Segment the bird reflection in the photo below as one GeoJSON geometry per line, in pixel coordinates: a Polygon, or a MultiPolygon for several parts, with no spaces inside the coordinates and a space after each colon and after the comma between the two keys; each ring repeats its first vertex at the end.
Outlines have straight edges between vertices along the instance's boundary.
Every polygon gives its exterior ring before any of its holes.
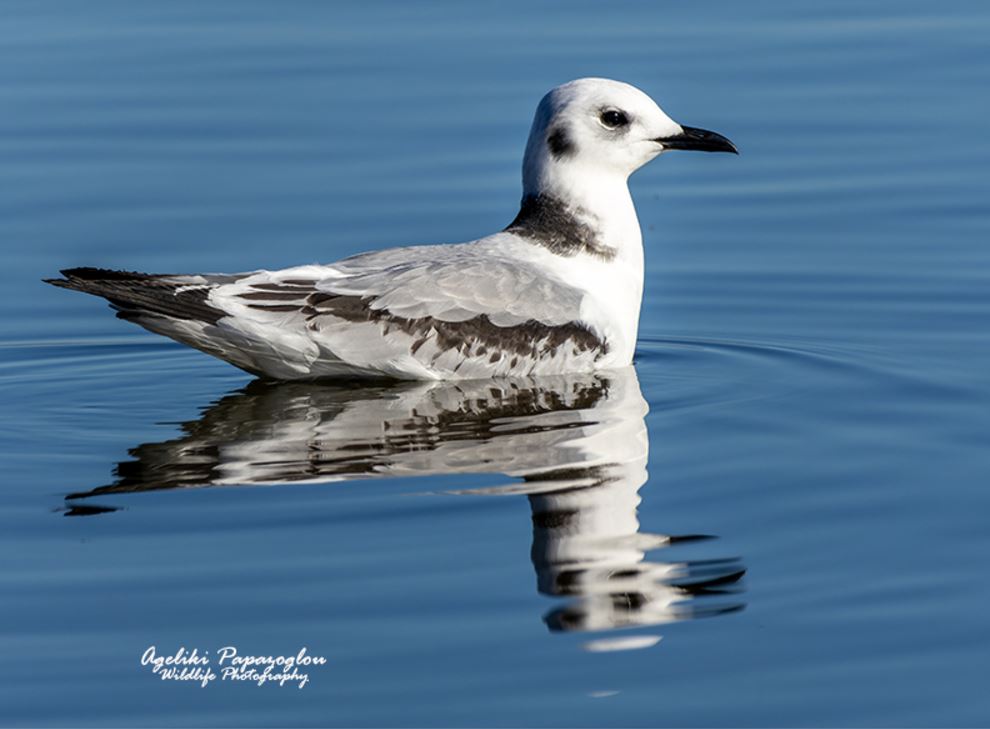
{"type": "MultiPolygon", "coordinates": [[[[647,482],[648,435],[644,419],[647,410],[633,367],[606,372],[525,379],[417,383],[349,384],[253,383],[210,406],[198,420],[183,424],[180,438],[136,446],[117,467],[114,484],[69,495],[67,516],[102,514],[113,507],[86,505],[89,497],[154,490],[228,485],[310,483],[388,477],[467,473],[499,473],[511,477],[503,485],[455,492],[467,495],[526,495],[531,506],[533,529],[531,556],[539,592],[562,601],[543,618],[551,631],[598,631],[660,624],[740,610],[738,582],[745,572],[738,559],[658,560],[654,555],[678,543],[705,538],[697,535],[660,535],[641,532],[637,514],[641,487],[647,482]]],[[[610,650],[651,644],[598,640],[588,644],[590,650],[610,650]]]]}

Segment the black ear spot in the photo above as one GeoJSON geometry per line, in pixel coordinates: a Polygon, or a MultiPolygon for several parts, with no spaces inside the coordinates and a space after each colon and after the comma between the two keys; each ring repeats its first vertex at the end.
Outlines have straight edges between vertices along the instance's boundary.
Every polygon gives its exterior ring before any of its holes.
{"type": "Polygon", "coordinates": [[[547,143],[552,155],[557,159],[575,153],[575,146],[563,127],[556,127],[550,131],[547,139],[547,143]]]}

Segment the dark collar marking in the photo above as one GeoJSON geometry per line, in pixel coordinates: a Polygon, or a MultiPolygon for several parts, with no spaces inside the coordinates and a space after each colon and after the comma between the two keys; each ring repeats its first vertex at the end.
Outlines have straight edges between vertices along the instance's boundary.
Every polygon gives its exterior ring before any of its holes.
{"type": "Polygon", "coordinates": [[[608,261],[614,260],[617,250],[604,244],[599,240],[597,231],[590,225],[578,219],[569,207],[557,198],[546,194],[523,197],[520,210],[516,217],[504,231],[513,233],[545,247],[555,254],[568,257],[582,253],[586,253],[608,261]]]}

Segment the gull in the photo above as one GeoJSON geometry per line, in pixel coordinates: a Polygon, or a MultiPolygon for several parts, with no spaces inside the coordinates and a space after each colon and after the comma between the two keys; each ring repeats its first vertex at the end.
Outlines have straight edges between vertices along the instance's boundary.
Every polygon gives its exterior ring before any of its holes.
{"type": "Polygon", "coordinates": [[[356,255],[331,264],[231,274],[154,274],[87,268],[66,269],[47,283],[107,298],[119,317],[217,357],[258,376],[279,381],[342,377],[381,377],[406,380],[474,379],[587,372],[629,366],[635,350],[644,279],[642,235],[627,182],[633,172],[669,149],[738,153],[734,145],[720,134],[674,123],[647,94],[629,84],[601,78],[582,78],[551,89],[538,104],[523,158],[523,197],[518,214],[503,231],[466,243],[399,247],[356,255]]]}

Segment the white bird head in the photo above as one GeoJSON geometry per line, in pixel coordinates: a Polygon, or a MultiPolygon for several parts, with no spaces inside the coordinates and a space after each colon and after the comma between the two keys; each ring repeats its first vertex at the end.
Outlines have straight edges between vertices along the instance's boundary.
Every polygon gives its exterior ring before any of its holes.
{"type": "Polygon", "coordinates": [[[726,138],[714,132],[680,125],[668,117],[648,95],[629,84],[601,78],[583,78],[558,86],[545,95],[538,106],[526,149],[523,168],[524,190],[529,194],[560,187],[560,178],[588,175],[625,181],[630,174],[666,150],[679,149],[737,153],[735,146],[726,138]]]}

